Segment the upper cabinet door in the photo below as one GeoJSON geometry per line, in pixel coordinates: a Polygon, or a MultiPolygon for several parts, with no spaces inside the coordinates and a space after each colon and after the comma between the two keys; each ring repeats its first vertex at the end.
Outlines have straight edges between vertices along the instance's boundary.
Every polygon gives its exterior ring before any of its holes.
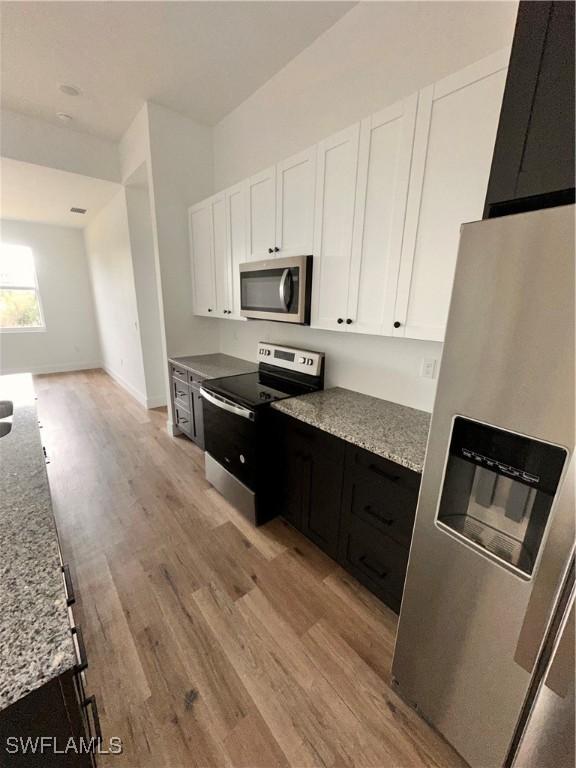
{"type": "Polygon", "coordinates": [[[214,267],[213,244],[212,199],[199,204],[189,209],[189,230],[191,254],[192,282],[194,309],[195,314],[211,316],[215,313],[216,305],[215,274],[214,267]]]}
{"type": "Polygon", "coordinates": [[[314,215],[316,171],[316,146],[315,146],[276,165],[276,238],[275,247],[280,250],[274,252],[279,256],[292,256],[309,255],[313,253],[314,215]]]}
{"type": "Polygon", "coordinates": [[[230,309],[231,301],[230,274],[230,264],[227,237],[226,201],[224,193],[213,197],[211,208],[212,213],[213,247],[216,297],[216,304],[214,314],[220,317],[227,317],[230,309]]]}
{"type": "Polygon", "coordinates": [[[509,51],[505,50],[480,61],[436,83],[420,92],[395,315],[394,321],[400,324],[394,334],[413,338],[443,341],[444,337],[457,254],[460,224],[481,219],[504,89],[509,51]]]}
{"type": "Polygon", "coordinates": [[[248,232],[248,260],[250,261],[268,258],[275,253],[276,241],[276,168],[272,167],[250,178],[248,182],[248,220],[247,224],[248,232]]]}
{"type": "Polygon", "coordinates": [[[351,331],[375,334],[392,334],[396,293],[410,172],[418,98],[418,93],[364,120],[361,126],[355,220],[347,316],[352,322],[347,327],[351,331]]]}
{"type": "Polygon", "coordinates": [[[243,182],[225,191],[226,205],[226,213],[229,260],[229,278],[231,297],[228,316],[236,319],[240,318],[240,284],[239,265],[247,260],[246,211],[247,185],[243,182]]]}
{"type": "Polygon", "coordinates": [[[312,327],[343,331],[346,327],[346,316],[348,301],[348,289],[351,259],[360,127],[359,123],[318,144],[314,239],[312,327]]]}

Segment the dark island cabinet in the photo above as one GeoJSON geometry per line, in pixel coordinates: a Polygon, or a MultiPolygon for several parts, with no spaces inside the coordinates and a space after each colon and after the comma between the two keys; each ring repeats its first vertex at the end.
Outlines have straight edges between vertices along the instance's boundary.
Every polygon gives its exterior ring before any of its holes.
{"type": "Polygon", "coordinates": [[[574,198],[575,134],[575,88],[574,67],[575,5],[571,0],[552,2],[531,0],[520,2],[488,187],[484,218],[488,218],[572,202],[574,198]]]}
{"type": "Polygon", "coordinates": [[[395,611],[399,612],[420,482],[419,474],[271,409],[270,414],[271,443],[276,447],[269,457],[269,487],[275,510],[347,570],[395,611]]]}

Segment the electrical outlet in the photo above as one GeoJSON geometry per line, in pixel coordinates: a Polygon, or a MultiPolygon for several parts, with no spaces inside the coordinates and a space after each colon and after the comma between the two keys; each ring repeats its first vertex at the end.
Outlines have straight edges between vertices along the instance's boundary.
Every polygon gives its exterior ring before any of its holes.
{"type": "Polygon", "coordinates": [[[437,360],[432,358],[428,359],[423,359],[421,365],[420,376],[424,378],[434,379],[436,376],[436,370],[437,360]]]}

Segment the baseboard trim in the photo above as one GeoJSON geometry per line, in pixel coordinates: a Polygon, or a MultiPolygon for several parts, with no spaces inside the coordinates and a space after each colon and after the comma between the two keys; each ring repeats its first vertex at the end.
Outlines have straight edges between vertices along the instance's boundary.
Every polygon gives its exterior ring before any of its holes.
{"type": "Polygon", "coordinates": [[[9,368],[0,367],[0,375],[8,375],[24,373],[41,374],[62,373],[98,369],[102,367],[101,361],[94,361],[92,362],[75,362],[60,364],[50,365],[9,368]]]}
{"type": "Polygon", "coordinates": [[[146,398],[146,408],[150,409],[162,407],[167,405],[167,399],[165,395],[158,395],[158,396],[146,398]]]}
{"type": "Polygon", "coordinates": [[[102,364],[102,369],[120,386],[125,390],[144,407],[147,408],[147,401],[146,396],[114,370],[102,364]]]}
{"type": "Polygon", "coordinates": [[[102,364],[102,369],[118,384],[124,389],[141,405],[146,409],[150,409],[165,406],[167,403],[166,395],[157,395],[152,397],[148,397],[127,381],[118,373],[112,369],[103,365],[102,364]]]}

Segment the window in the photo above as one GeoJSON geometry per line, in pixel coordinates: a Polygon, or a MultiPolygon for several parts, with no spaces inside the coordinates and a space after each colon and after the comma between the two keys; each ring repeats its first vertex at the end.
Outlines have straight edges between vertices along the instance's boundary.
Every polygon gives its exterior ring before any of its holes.
{"type": "Polygon", "coordinates": [[[0,330],[5,331],[30,330],[36,330],[45,329],[38,289],[33,253],[31,247],[20,245],[10,244],[2,242],[0,246],[0,330]]]}

